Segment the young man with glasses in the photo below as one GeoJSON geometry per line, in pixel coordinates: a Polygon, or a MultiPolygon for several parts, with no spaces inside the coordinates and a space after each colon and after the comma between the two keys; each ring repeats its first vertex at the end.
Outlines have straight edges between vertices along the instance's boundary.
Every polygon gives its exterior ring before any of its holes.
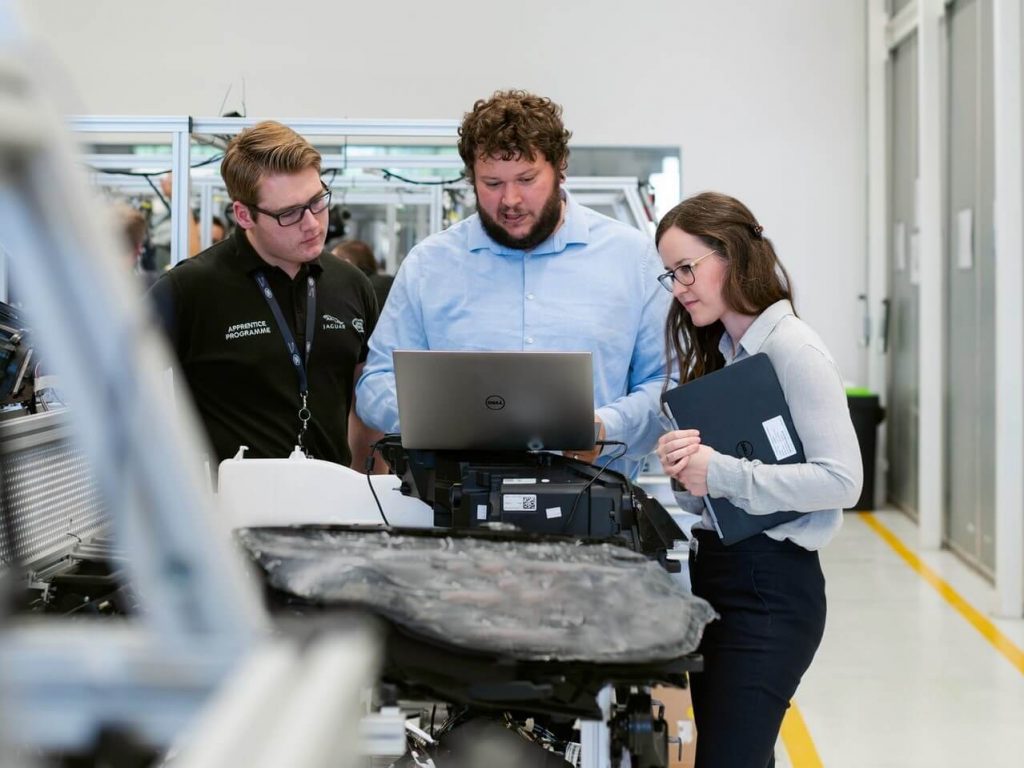
{"type": "MultiPolygon", "coordinates": [[[[650,236],[579,205],[562,186],[567,165],[569,132],[562,123],[560,107],[546,98],[512,89],[477,102],[462,121],[458,148],[477,199],[477,214],[416,245],[402,263],[370,345],[370,355],[358,386],[359,412],[367,423],[386,432],[400,431],[391,350],[398,349],[589,351],[593,357],[595,407],[602,438],[627,444],[626,456],[608,466],[634,476],[661,434],[659,400],[666,374],[662,329],[671,299],[656,283],[661,265],[650,236]]],[[[599,461],[596,451],[579,457],[599,461]]]]}
{"type": "Polygon", "coordinates": [[[297,444],[310,456],[362,469],[371,437],[353,413],[354,386],[367,355],[367,340],[375,325],[378,311],[371,284],[359,270],[324,251],[331,194],[320,178],[320,154],[306,140],[284,125],[266,120],[240,133],[230,141],[220,166],[231,201],[237,225],[234,234],[165,274],[150,291],[209,437],[216,463],[234,455],[241,444],[250,447],[246,455],[256,458],[286,458],[297,444]]]}

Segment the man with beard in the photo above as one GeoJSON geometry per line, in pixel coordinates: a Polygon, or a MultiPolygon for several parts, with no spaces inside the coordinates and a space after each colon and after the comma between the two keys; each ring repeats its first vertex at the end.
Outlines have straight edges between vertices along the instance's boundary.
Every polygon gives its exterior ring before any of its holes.
{"type": "Polygon", "coordinates": [[[359,415],[372,427],[388,432],[400,431],[391,351],[396,349],[576,351],[592,352],[596,414],[601,439],[626,443],[626,456],[616,461],[598,457],[600,449],[579,456],[634,476],[660,435],[659,401],[666,370],[662,329],[669,305],[656,281],[661,265],[650,236],[577,204],[561,185],[567,166],[569,133],[562,123],[561,108],[548,99],[513,89],[476,102],[459,129],[459,152],[477,197],[477,214],[419,243],[403,261],[370,345],[369,357],[357,389],[359,415]]]}
{"type": "Polygon", "coordinates": [[[234,455],[243,444],[252,458],[286,458],[297,445],[311,457],[362,468],[371,436],[353,414],[353,390],[367,352],[367,341],[379,312],[370,282],[358,269],[324,251],[331,194],[320,178],[321,154],[294,130],[274,121],[264,121],[239,133],[230,141],[220,166],[237,224],[234,234],[164,274],[149,292],[168,335],[212,446],[216,463],[234,455]]]}

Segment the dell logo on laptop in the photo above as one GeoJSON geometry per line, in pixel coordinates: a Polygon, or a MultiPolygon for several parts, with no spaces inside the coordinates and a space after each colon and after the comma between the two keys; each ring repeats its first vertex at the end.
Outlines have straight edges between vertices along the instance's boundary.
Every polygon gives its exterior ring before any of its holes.
{"type": "Polygon", "coordinates": [[[743,458],[748,459],[752,458],[754,451],[753,446],[749,441],[743,440],[737,444],[736,449],[738,458],[743,458]]]}
{"type": "Polygon", "coordinates": [[[485,403],[488,409],[495,410],[500,410],[504,408],[506,404],[505,399],[498,395],[491,395],[486,398],[485,403]]]}

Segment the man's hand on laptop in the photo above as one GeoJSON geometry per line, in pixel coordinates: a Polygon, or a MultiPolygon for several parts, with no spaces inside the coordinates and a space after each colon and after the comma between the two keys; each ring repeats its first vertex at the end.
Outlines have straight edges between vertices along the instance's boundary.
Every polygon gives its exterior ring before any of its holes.
{"type": "MultiPolygon", "coordinates": [[[[593,463],[600,454],[602,446],[596,444],[592,450],[566,451],[562,453],[568,457],[589,463],[593,463]]],[[[594,414],[596,440],[600,441],[605,439],[606,433],[604,425],[600,417],[594,414]]]]}

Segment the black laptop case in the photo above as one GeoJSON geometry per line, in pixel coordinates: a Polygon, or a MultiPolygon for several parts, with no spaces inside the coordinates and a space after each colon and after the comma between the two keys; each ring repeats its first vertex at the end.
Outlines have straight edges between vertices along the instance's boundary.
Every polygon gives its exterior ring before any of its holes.
{"type": "MultiPolygon", "coordinates": [[[[702,443],[725,455],[768,464],[804,463],[806,459],[778,378],[767,355],[759,353],[665,392],[662,397],[680,429],[699,429],[702,443]]],[[[796,518],[800,513],[792,511],[753,515],[723,498],[704,497],[704,503],[714,520],[723,543],[729,545],[796,518]]]]}

